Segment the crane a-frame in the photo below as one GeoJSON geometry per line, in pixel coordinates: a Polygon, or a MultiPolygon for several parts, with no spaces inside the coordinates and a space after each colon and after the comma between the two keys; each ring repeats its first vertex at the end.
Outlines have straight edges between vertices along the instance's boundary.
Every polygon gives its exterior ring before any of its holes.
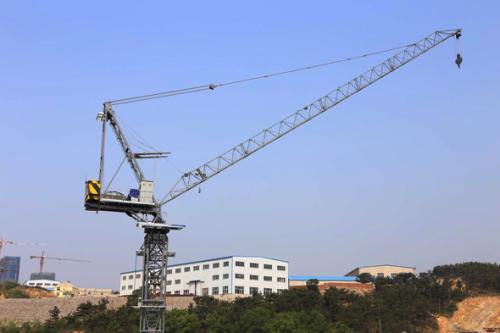
{"type": "MultiPolygon", "coordinates": [[[[163,332],[164,327],[166,276],[168,252],[168,233],[172,230],[179,230],[184,226],[168,224],[161,213],[162,206],[194,188],[233,165],[249,156],[326,111],[452,37],[458,38],[462,35],[460,29],[436,31],[417,42],[400,48],[401,50],[377,65],[283,119],[211,160],[183,174],[165,196],[159,200],[153,194],[154,183],[146,178],[139,164],[140,159],[165,157],[167,153],[161,152],[133,152],[117,119],[113,105],[144,100],[152,98],[171,96],[170,92],[128,98],[104,103],[103,111],[97,115],[102,122],[102,134],[99,179],[86,181],[85,209],[91,211],[105,211],[125,213],[136,221],[138,225],[144,228],[144,242],[138,253],[143,256],[143,284],[138,307],[140,311],[140,332],[163,332]],[[112,129],[137,180],[139,188],[130,190],[128,195],[113,192],[101,191],[104,184],[105,138],[108,123],[112,129]]],[[[172,93],[182,93],[192,91],[213,90],[222,85],[211,84],[187,89],[179,90],[172,93]]],[[[456,64],[460,67],[463,58],[457,53],[456,64]]]]}

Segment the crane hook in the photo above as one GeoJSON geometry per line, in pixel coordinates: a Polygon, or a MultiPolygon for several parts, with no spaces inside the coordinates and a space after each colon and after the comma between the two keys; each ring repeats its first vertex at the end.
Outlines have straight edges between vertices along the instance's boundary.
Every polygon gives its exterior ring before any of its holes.
{"type": "Polygon", "coordinates": [[[457,53],[457,54],[455,62],[458,67],[459,69],[463,60],[462,55],[461,57],[460,53],[457,53]]]}
{"type": "Polygon", "coordinates": [[[463,61],[463,59],[460,53],[460,48],[461,50],[460,44],[460,40],[459,40],[462,34],[461,30],[458,30],[455,36],[456,38],[457,50],[457,54],[455,62],[459,69],[463,61]]]}

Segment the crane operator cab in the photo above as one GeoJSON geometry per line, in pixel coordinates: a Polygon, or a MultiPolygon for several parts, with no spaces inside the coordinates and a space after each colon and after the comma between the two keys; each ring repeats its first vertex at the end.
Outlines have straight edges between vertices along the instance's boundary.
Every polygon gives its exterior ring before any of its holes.
{"type": "Polygon", "coordinates": [[[85,206],[86,210],[95,211],[103,210],[104,211],[117,211],[130,212],[149,211],[155,207],[154,196],[154,181],[141,180],[139,189],[130,188],[128,195],[122,193],[117,191],[107,191],[101,194],[101,183],[97,180],[89,180],[85,182],[85,206]]]}

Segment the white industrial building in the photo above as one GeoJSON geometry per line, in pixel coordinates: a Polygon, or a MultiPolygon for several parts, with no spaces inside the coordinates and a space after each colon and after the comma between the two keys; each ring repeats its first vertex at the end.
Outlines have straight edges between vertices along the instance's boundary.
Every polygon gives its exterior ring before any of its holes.
{"type": "MultiPolygon", "coordinates": [[[[255,293],[268,294],[281,292],[288,289],[288,262],[281,260],[263,257],[235,256],[222,257],[173,265],[168,265],[166,295],[195,295],[202,296],[226,294],[241,294],[250,295],[255,293]]],[[[120,274],[120,295],[130,295],[135,289],[139,289],[142,284],[142,271],[129,271],[120,274]]]]}

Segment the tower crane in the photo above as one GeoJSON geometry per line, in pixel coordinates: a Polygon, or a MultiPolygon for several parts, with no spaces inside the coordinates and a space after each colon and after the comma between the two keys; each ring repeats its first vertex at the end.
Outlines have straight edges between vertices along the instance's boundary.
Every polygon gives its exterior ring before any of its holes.
{"type": "Polygon", "coordinates": [[[5,240],[2,238],[0,238],[0,257],[4,246],[7,245],[11,245],[32,246],[43,245],[43,243],[31,243],[21,242],[17,242],[10,240],[5,240]]]}
{"type": "Polygon", "coordinates": [[[1,255],[3,248],[6,245],[11,245],[15,244],[15,242],[10,240],[5,240],[1,238],[0,239],[0,255],[1,255]]]}
{"type": "Polygon", "coordinates": [[[42,251],[42,252],[41,256],[36,256],[34,255],[30,256],[30,259],[38,259],[39,261],[39,272],[42,273],[44,268],[45,261],[47,260],[64,261],[75,262],[90,263],[90,261],[82,259],[63,258],[59,257],[53,257],[45,256],[45,251],[42,251]]]}
{"type": "MultiPolygon", "coordinates": [[[[208,180],[330,109],[435,47],[453,37],[460,39],[461,29],[436,31],[416,42],[399,48],[399,51],[382,62],[350,80],[336,89],[301,108],[250,138],[245,140],[218,156],[183,174],[160,200],[154,196],[154,182],[146,179],[138,161],[148,158],[165,158],[168,152],[136,152],[132,150],[119,123],[113,106],[125,103],[137,102],[150,99],[206,90],[214,90],[225,85],[241,82],[245,80],[222,84],[212,84],[162,93],[127,98],[103,103],[103,110],[97,115],[102,125],[99,179],[86,181],[85,209],[91,211],[104,211],[125,213],[136,221],[138,226],[144,228],[144,241],[138,253],[143,256],[143,284],[138,306],[140,310],[140,333],[164,332],[166,273],[168,253],[168,233],[173,230],[181,230],[184,226],[167,223],[161,211],[163,206],[208,180]],[[105,149],[107,124],[112,129],[124,154],[124,158],[128,163],[134,174],[138,184],[138,189],[131,189],[128,195],[118,195],[114,192],[102,191],[104,185],[105,149]]],[[[460,68],[462,56],[458,53],[455,62],[460,68]]]]}

